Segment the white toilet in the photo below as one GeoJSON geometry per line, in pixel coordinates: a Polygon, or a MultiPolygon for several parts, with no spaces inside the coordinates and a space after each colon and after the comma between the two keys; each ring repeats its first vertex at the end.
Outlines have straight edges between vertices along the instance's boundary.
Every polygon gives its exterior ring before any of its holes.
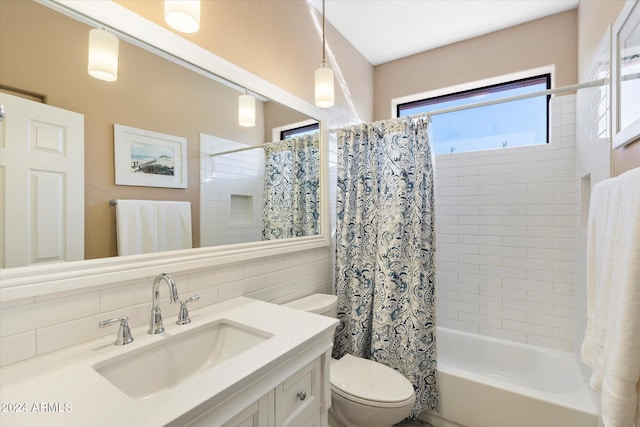
{"type": "MultiPolygon", "coordinates": [[[[402,375],[394,370],[377,362],[348,355],[338,360],[332,360],[330,371],[330,382],[332,405],[329,414],[329,422],[332,427],[389,427],[407,417],[413,407],[415,400],[415,395],[412,384],[402,375]]],[[[321,294],[315,294],[284,304],[285,306],[337,318],[337,297],[333,295],[321,294]]]]}

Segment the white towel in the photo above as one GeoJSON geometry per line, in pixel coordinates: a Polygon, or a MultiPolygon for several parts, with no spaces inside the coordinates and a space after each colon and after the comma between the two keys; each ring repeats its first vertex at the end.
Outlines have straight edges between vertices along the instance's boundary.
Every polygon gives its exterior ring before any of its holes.
{"type": "Polygon", "coordinates": [[[118,255],[129,255],[192,248],[191,225],[191,210],[189,202],[173,202],[141,200],[118,200],[116,208],[118,255]]]}
{"type": "Polygon", "coordinates": [[[587,328],[581,350],[582,360],[593,369],[590,385],[601,392],[601,416],[605,427],[625,427],[640,426],[640,167],[616,177],[596,184],[592,191],[589,213],[587,248],[587,328]]]}
{"type": "Polygon", "coordinates": [[[117,236],[118,255],[126,255],[148,253],[156,251],[158,246],[157,237],[157,207],[154,201],[136,200],[119,200],[116,206],[117,236]]]}
{"type": "Polygon", "coordinates": [[[158,251],[165,251],[192,248],[191,217],[191,206],[189,202],[158,202],[158,251]]]}

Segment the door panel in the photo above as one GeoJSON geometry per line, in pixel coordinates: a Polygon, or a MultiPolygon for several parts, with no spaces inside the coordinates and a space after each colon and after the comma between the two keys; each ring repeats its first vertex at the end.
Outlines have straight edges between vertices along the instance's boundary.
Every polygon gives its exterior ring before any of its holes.
{"type": "Polygon", "coordinates": [[[0,102],[6,111],[0,130],[0,178],[1,214],[3,236],[1,250],[2,267],[16,267],[42,263],[78,260],[84,259],[84,115],[2,93],[0,93],[0,102]]]}

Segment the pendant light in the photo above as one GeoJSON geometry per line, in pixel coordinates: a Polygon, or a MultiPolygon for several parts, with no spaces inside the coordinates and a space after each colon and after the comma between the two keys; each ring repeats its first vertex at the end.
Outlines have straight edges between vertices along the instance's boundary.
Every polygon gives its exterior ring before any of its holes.
{"type": "Polygon", "coordinates": [[[247,93],[245,89],[245,93],[239,97],[238,108],[238,115],[239,125],[243,127],[254,127],[256,118],[255,105],[255,98],[247,93]]]}
{"type": "Polygon", "coordinates": [[[106,81],[113,81],[117,80],[118,72],[118,59],[119,41],[116,36],[102,29],[92,29],[89,34],[89,45],[88,68],[88,73],[95,78],[106,81]]]}
{"type": "Polygon", "coordinates": [[[315,105],[321,108],[328,108],[334,105],[334,74],[331,68],[327,67],[326,60],[325,16],[325,0],[322,0],[322,43],[323,53],[320,68],[316,69],[314,76],[315,78],[315,105]]]}
{"type": "Polygon", "coordinates": [[[200,0],[165,0],[164,4],[165,12],[165,19],[168,25],[177,30],[184,33],[194,33],[199,30],[200,22],[200,0]]]}

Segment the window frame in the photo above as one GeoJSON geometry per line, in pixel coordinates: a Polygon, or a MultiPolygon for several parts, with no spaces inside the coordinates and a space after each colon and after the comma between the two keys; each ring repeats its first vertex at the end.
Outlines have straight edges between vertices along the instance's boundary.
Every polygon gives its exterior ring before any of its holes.
{"type": "MultiPolygon", "coordinates": [[[[480,94],[495,93],[501,91],[496,89],[504,88],[506,90],[512,89],[520,87],[525,87],[527,82],[534,84],[535,80],[546,79],[546,89],[552,89],[553,86],[555,66],[546,66],[534,69],[467,83],[438,89],[402,97],[391,99],[392,117],[401,117],[401,110],[408,105],[414,107],[418,104],[427,102],[425,105],[433,105],[448,100],[463,98],[480,94]]],[[[550,105],[551,95],[546,95],[546,142],[544,145],[551,143],[550,137],[551,116],[550,105]]],[[[460,153],[471,152],[473,151],[460,151],[460,153]]],[[[435,107],[430,111],[436,111],[435,107]]]]}
{"type": "Polygon", "coordinates": [[[280,140],[282,140],[293,137],[297,135],[311,131],[319,131],[319,123],[315,123],[309,124],[280,130],[280,140]]]}
{"type": "Polygon", "coordinates": [[[288,124],[281,126],[271,128],[272,137],[272,141],[278,141],[282,140],[283,131],[285,132],[314,125],[318,125],[318,129],[320,130],[321,126],[320,122],[314,119],[310,119],[288,124]]]}

